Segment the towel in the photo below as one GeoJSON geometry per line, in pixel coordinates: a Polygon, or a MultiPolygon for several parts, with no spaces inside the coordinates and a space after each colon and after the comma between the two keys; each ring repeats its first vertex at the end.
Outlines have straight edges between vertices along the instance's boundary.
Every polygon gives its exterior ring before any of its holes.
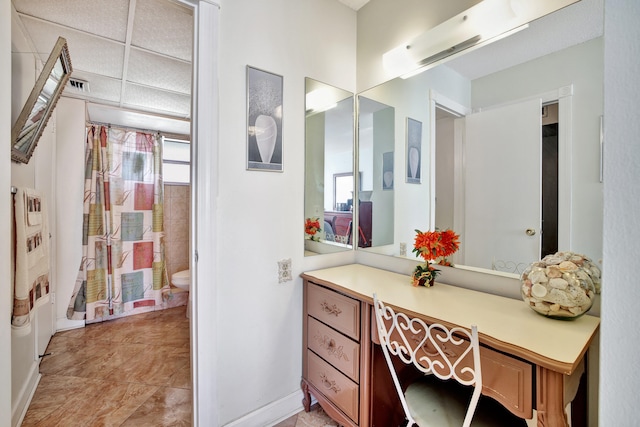
{"type": "Polygon", "coordinates": [[[42,302],[43,298],[50,293],[50,270],[49,237],[46,203],[42,195],[34,189],[19,189],[14,197],[15,213],[15,233],[16,237],[15,256],[15,278],[14,285],[12,325],[13,329],[28,333],[30,329],[30,319],[33,308],[42,302]]]}

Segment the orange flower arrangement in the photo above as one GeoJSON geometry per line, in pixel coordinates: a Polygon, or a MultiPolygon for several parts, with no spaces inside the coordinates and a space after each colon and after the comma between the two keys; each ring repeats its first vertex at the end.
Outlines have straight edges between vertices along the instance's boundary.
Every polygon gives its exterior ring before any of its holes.
{"type": "Polygon", "coordinates": [[[413,251],[417,257],[421,257],[427,262],[416,267],[412,276],[412,282],[413,286],[423,285],[428,287],[432,285],[440,270],[436,269],[431,262],[437,260],[439,261],[435,264],[451,266],[452,265],[447,258],[455,253],[459,248],[459,236],[453,231],[449,229],[442,231],[437,230],[423,232],[419,230],[415,230],[416,234],[413,251]]]}
{"type": "Polygon", "coordinates": [[[318,218],[305,218],[305,234],[308,235],[310,240],[320,241],[316,235],[316,234],[321,231],[320,223],[318,218]]]}

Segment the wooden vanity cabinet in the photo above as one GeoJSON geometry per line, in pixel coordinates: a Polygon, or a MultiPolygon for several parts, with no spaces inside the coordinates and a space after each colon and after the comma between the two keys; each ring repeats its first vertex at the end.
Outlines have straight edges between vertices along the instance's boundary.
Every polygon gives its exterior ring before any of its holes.
{"type": "Polygon", "coordinates": [[[374,293],[398,310],[421,318],[428,323],[442,323],[449,326],[479,323],[483,385],[483,394],[495,399],[516,416],[529,420],[536,414],[538,427],[586,426],[585,354],[599,326],[599,318],[586,315],[571,322],[556,322],[533,313],[521,301],[439,283],[431,288],[413,288],[408,276],[356,264],[303,273],[304,284],[303,371],[301,386],[304,394],[303,405],[309,410],[313,395],[330,417],[343,426],[384,427],[402,422],[403,417],[390,376],[379,347],[372,304],[374,293]],[[573,402],[571,420],[567,416],[564,409],[569,402],[573,402]]]}
{"type": "Polygon", "coordinates": [[[362,318],[368,313],[361,301],[309,281],[304,280],[304,307],[303,330],[304,336],[302,389],[305,395],[303,402],[306,412],[310,409],[312,395],[332,418],[344,426],[369,426],[368,405],[368,388],[362,381],[367,379],[368,359],[364,356],[369,347],[369,323],[362,318]]]}
{"type": "MultiPolygon", "coordinates": [[[[369,374],[370,365],[383,360],[371,353],[376,350],[370,344],[379,344],[375,329],[375,317],[372,306],[365,302],[343,294],[334,289],[304,280],[304,344],[302,389],[305,395],[303,402],[306,410],[310,410],[311,394],[332,418],[344,426],[369,426],[373,415],[381,411],[369,413],[370,405],[379,406],[392,417],[394,408],[388,407],[395,399],[389,400],[388,392],[393,391],[393,383],[377,377],[388,375],[386,364],[381,368],[373,367],[377,375],[369,374]],[[375,386],[387,390],[367,390],[375,386]],[[372,381],[371,386],[364,386],[368,381],[372,381]]],[[[485,380],[483,394],[493,397],[515,414],[523,418],[532,418],[532,395],[533,365],[484,347],[480,351],[485,380]]]]}

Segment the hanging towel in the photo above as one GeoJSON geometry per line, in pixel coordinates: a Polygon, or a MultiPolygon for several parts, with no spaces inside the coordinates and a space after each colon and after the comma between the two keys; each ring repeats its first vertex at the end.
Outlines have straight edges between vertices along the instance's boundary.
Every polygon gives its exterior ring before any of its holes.
{"type": "Polygon", "coordinates": [[[14,197],[15,213],[16,246],[15,261],[15,278],[14,285],[12,325],[14,331],[28,333],[30,329],[30,319],[33,308],[37,306],[50,291],[50,279],[49,234],[45,198],[34,189],[19,189],[14,197]]]}

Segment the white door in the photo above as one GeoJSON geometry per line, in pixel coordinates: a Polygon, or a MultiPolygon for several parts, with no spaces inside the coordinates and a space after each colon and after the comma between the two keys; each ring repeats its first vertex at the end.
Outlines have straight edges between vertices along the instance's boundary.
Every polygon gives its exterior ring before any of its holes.
{"type": "Polygon", "coordinates": [[[541,199],[541,99],[495,108],[467,116],[464,145],[465,177],[465,224],[462,250],[464,254],[464,264],[484,268],[509,271],[518,266],[526,265],[539,259],[540,251],[541,199]]]}

